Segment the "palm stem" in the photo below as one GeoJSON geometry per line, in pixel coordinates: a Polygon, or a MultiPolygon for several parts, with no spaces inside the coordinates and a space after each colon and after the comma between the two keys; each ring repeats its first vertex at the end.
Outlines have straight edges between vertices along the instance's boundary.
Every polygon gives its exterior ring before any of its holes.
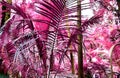
{"type": "MultiPolygon", "coordinates": [[[[74,57],[72,51],[70,51],[71,64],[72,75],[73,74],[75,74],[75,70],[74,67],[75,69],[74,64],[74,57]]],[[[70,29],[68,27],[68,37],[70,37],[70,29]]],[[[72,43],[70,46],[70,49],[72,49],[72,43]]]]}
{"type": "MultiPolygon", "coordinates": [[[[72,51],[70,51],[71,64],[72,75],[73,74],[75,74],[75,70],[74,63],[74,57],[72,51]]],[[[67,28],[68,33],[67,34],[69,38],[71,36],[70,32],[71,34],[70,29],[71,28],[67,28]]],[[[70,49],[72,49],[72,44],[70,44],[70,49]]],[[[69,25],[68,21],[66,24],[67,25],[69,25]]],[[[66,19],[69,19],[67,16],[66,19]]],[[[69,13],[68,11],[67,14],[69,13]]],[[[68,1],[69,0],[67,0],[67,1],[68,1]]]]}
{"type": "Polygon", "coordinates": [[[72,52],[70,52],[71,62],[72,74],[75,74],[74,63],[74,57],[72,52]]]}
{"type": "Polygon", "coordinates": [[[116,46],[120,45],[120,43],[116,43],[118,44],[114,44],[110,49],[110,67],[111,73],[110,78],[113,78],[114,73],[113,70],[113,64],[112,66],[113,60],[112,56],[113,54],[113,50],[114,50],[116,46]]]}
{"type": "MultiPolygon", "coordinates": [[[[80,35],[78,35],[79,44],[78,47],[78,78],[84,78],[83,71],[83,58],[82,45],[82,39],[83,37],[81,33],[80,35]]],[[[77,13],[79,17],[78,18],[79,22],[77,22],[78,28],[80,28],[81,24],[81,5],[78,5],[77,7],[77,13]]],[[[80,1],[82,0],[78,1],[78,4],[80,4],[82,2],[80,1]],[[80,2],[80,3],[79,3],[79,2],[80,2]]]]}
{"type": "MultiPolygon", "coordinates": [[[[74,57],[72,51],[70,51],[71,64],[72,75],[73,74],[75,74],[75,70],[74,67],[75,69],[74,64],[74,57]]],[[[70,37],[70,29],[68,27],[68,37],[70,37]]],[[[72,43],[70,46],[70,49],[72,49],[72,43]]]]}
{"type": "MultiPolygon", "coordinates": [[[[10,18],[10,10],[6,11],[8,12],[3,12],[2,14],[1,27],[3,26],[6,21],[10,18]]],[[[6,6],[3,5],[2,7],[2,11],[3,11],[7,10],[6,6]]],[[[7,2],[11,4],[12,2],[12,0],[7,0],[7,2]]]]}

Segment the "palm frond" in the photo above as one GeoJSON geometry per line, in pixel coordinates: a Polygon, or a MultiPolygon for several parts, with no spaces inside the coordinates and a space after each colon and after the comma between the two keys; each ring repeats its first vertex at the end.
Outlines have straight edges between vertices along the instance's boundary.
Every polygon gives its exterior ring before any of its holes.
{"type": "Polygon", "coordinates": [[[115,9],[116,8],[112,6],[109,2],[102,0],[100,1],[98,1],[102,7],[108,10],[109,11],[114,11],[115,9]]]}
{"type": "MultiPolygon", "coordinates": [[[[18,63],[18,64],[22,62],[23,63],[25,63],[24,60],[22,60],[25,56],[25,61],[27,56],[28,57],[29,56],[25,54],[25,50],[27,52],[29,52],[29,50],[32,46],[34,48],[34,46],[38,46],[36,47],[35,48],[36,48],[38,53],[39,53],[39,56],[43,62],[42,63],[45,69],[46,67],[46,53],[47,52],[43,51],[43,42],[39,37],[38,32],[37,34],[33,24],[30,16],[24,12],[24,11],[21,7],[16,4],[11,5],[11,4],[8,3],[3,0],[2,2],[1,0],[2,5],[6,6],[6,7],[15,11],[15,18],[16,17],[18,17],[19,15],[20,19],[21,20],[17,20],[16,22],[16,18],[15,19],[15,20],[13,19],[12,19],[6,23],[2,30],[4,30],[3,33],[11,34],[10,35],[14,38],[12,38],[8,40],[12,40],[16,48],[15,56],[14,57],[14,64],[18,63]],[[28,35],[30,34],[28,32],[32,32],[32,36],[28,35]],[[31,43],[31,41],[34,41],[35,44],[31,43]],[[23,35],[26,34],[26,31],[28,33],[27,35],[23,35]],[[18,60],[19,58],[19,62],[17,61],[16,63],[15,61],[18,60]],[[31,46],[28,46],[28,44],[31,44],[31,46]],[[32,37],[33,39],[30,38],[32,37]],[[18,33],[15,33],[16,32],[18,33]]],[[[3,37],[4,39],[4,35],[1,35],[1,39],[3,37]]],[[[6,39],[8,39],[7,37],[6,39]]],[[[4,40],[3,38],[2,40],[4,40]]]]}
{"type": "MultiPolygon", "coordinates": [[[[69,58],[67,55],[67,52],[70,50],[68,49],[70,45],[73,40],[72,39],[73,36],[71,36],[70,39],[65,37],[68,37],[67,34],[63,34],[62,32],[68,30],[65,28],[71,26],[70,25],[66,26],[66,22],[68,22],[69,23],[74,21],[75,22],[80,21],[76,19],[80,16],[77,16],[75,12],[77,11],[77,7],[75,7],[75,10],[71,12],[68,12],[73,9],[69,8],[68,9],[67,1],[65,0],[50,0],[49,2],[44,0],[42,2],[38,2],[34,3],[36,8],[35,11],[39,14],[47,18],[48,18],[48,20],[40,19],[34,20],[42,23],[48,24],[49,28],[50,28],[49,31],[51,31],[52,28],[54,34],[55,34],[57,35],[53,35],[50,33],[48,35],[48,40],[49,44],[48,42],[47,44],[51,50],[49,50],[50,52],[48,53],[48,57],[49,55],[51,59],[55,48],[53,47],[57,46],[54,44],[56,44],[56,40],[59,41],[59,39],[65,40],[66,39],[69,39],[67,40],[65,41],[65,43],[67,44],[64,45],[63,46],[65,50],[62,51],[64,52],[61,52],[62,50],[61,51],[59,50],[62,54],[60,58],[60,62],[59,62],[61,65],[63,58],[64,60],[64,56],[67,56],[69,58]],[[60,28],[61,26],[62,28],[63,26],[64,30],[60,28]],[[75,13],[71,15],[68,15],[72,13],[75,13]],[[66,41],[68,42],[68,45],[66,42],[66,41]],[[73,17],[75,18],[70,18],[73,17]],[[54,45],[51,45],[52,44],[54,45]]],[[[77,4],[77,1],[76,0],[71,2],[73,2],[73,4],[77,4]]],[[[72,26],[75,28],[76,28],[76,25],[72,26]]],[[[70,7],[72,7],[71,5],[70,7]]]]}
{"type": "MultiPolygon", "coordinates": [[[[25,11],[21,8],[19,8],[21,7],[16,4],[12,5],[8,3],[3,0],[1,3],[3,5],[10,9],[14,10],[15,11],[17,15],[19,15],[24,19],[30,19],[30,16],[24,12],[25,11]]],[[[34,30],[33,24],[32,24],[31,20],[25,20],[25,21],[31,30],[34,30]]]]}
{"type": "Polygon", "coordinates": [[[102,19],[102,15],[96,15],[92,17],[84,22],[83,21],[82,27],[83,28],[81,28],[83,32],[89,27],[87,26],[91,26],[95,24],[98,24],[100,20],[101,17],[102,19]]]}

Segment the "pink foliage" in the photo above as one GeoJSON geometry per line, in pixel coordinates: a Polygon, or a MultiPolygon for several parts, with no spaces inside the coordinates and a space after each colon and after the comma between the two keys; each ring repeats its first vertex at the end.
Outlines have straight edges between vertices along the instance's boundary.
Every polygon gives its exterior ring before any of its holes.
{"type": "MultiPolygon", "coordinates": [[[[54,31],[56,29],[51,29],[47,23],[41,23],[39,19],[43,19],[50,22],[54,22],[48,18],[41,14],[35,12],[40,7],[44,9],[50,11],[41,5],[34,3],[40,1],[41,3],[45,1],[43,0],[13,0],[13,5],[18,5],[23,12],[25,13],[27,18],[21,17],[20,16],[13,13],[12,17],[11,17],[5,25],[4,30],[4,31],[0,37],[1,37],[0,46],[0,56],[3,60],[3,62],[2,63],[5,69],[4,70],[5,72],[9,72],[8,71],[13,73],[17,72],[21,73],[21,77],[24,78],[28,78],[33,74],[35,78],[37,78],[37,76],[41,76],[45,75],[49,68],[49,66],[46,60],[51,60],[46,56],[49,56],[47,52],[49,52],[50,49],[47,47],[47,43],[43,43],[45,42],[49,42],[48,30],[50,31],[54,31]],[[24,24],[20,26],[24,28],[22,29],[19,29],[19,24],[21,22],[13,23],[20,20],[27,20],[28,23],[33,23],[33,30],[28,29],[23,26],[27,23],[22,23],[24,24]],[[38,46],[39,44],[40,46],[42,52],[38,53],[38,48],[36,45],[39,40],[38,46]],[[26,50],[26,45],[31,48],[26,50]],[[35,39],[39,39],[36,41],[35,43],[35,39]],[[26,29],[25,32],[23,29],[25,29],[26,29]],[[11,31],[8,30],[13,30],[11,31]],[[42,59],[43,61],[40,60],[42,59]]],[[[81,18],[81,21],[83,21],[83,28],[85,32],[81,33],[84,35],[83,37],[83,41],[84,47],[83,45],[84,55],[84,68],[85,74],[90,69],[93,75],[94,76],[97,72],[102,77],[100,78],[104,78],[105,74],[105,72],[110,66],[110,61],[109,63],[110,56],[109,51],[112,46],[112,45],[116,44],[120,42],[120,31],[115,24],[114,19],[115,15],[111,12],[113,8],[110,3],[111,0],[102,0],[98,2],[102,3],[104,7],[99,7],[97,11],[93,9],[94,13],[94,16],[90,19],[88,19],[84,17],[81,18]],[[98,18],[94,19],[94,18],[98,16],[100,16],[99,21],[98,18]],[[109,6],[111,8],[104,8],[105,6],[109,6]]],[[[76,34],[81,34],[80,31],[76,33],[76,32],[74,28],[73,29],[71,28],[69,33],[67,29],[67,27],[65,30],[61,30],[58,32],[54,34],[57,35],[59,34],[60,31],[60,35],[55,37],[53,32],[52,37],[54,37],[58,40],[54,41],[57,42],[53,45],[54,49],[55,47],[53,55],[54,57],[54,61],[52,71],[56,71],[59,73],[65,72],[67,75],[71,70],[71,62],[70,53],[72,52],[75,59],[74,65],[75,67],[75,74],[77,74],[78,66],[77,59],[78,45],[79,44],[75,44],[75,40],[77,42],[76,34]],[[66,38],[61,39],[61,34],[66,36],[64,37],[66,38]],[[72,49],[68,47],[72,45],[72,49]],[[70,37],[68,35],[70,33],[71,35],[70,37]],[[71,39],[71,44],[69,39],[70,38],[71,39]],[[65,48],[67,47],[69,48],[67,49],[65,48]]],[[[118,72],[120,71],[120,53],[119,55],[120,49],[120,45],[118,45],[114,48],[112,58],[114,63],[113,64],[113,71],[118,72]]],[[[97,0],[90,0],[91,3],[97,0]]],[[[49,1],[54,7],[55,5],[49,1]]],[[[70,22],[70,24],[71,24],[75,22],[70,22]]],[[[58,20],[56,17],[55,21],[58,20]]],[[[0,8],[0,13],[2,12],[0,8]]],[[[0,15],[0,21],[1,19],[2,15],[1,17],[0,15]]],[[[52,44],[51,42],[50,47],[52,44]]],[[[1,4],[0,7],[1,9],[1,4]]],[[[61,18],[60,21],[61,23],[61,18]]]]}
{"type": "Polygon", "coordinates": [[[120,52],[119,54],[120,50],[120,45],[119,45],[115,46],[115,47],[112,54],[113,61],[119,65],[120,67],[120,52]]]}

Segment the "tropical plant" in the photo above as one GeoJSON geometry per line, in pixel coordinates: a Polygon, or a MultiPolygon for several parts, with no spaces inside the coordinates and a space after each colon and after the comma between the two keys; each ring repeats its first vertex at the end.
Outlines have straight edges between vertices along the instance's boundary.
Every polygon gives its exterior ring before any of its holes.
{"type": "MultiPolygon", "coordinates": [[[[47,0],[32,0],[32,3],[26,1],[26,0],[21,3],[14,3],[14,2],[11,4],[3,0],[1,2],[2,6],[4,6],[7,8],[2,10],[3,14],[7,13],[5,12],[10,12],[11,14],[10,18],[6,21],[4,18],[6,17],[2,17],[3,19],[4,21],[1,22],[0,39],[0,56],[3,60],[2,64],[4,67],[4,72],[8,73],[10,78],[33,78],[44,77],[49,78],[53,76],[55,77],[58,76],[62,75],[62,73],[64,73],[69,77],[78,75],[78,78],[84,78],[82,77],[89,78],[94,78],[98,77],[103,78],[108,78],[109,76],[109,72],[110,72],[112,78],[115,72],[116,75],[116,71],[113,70],[115,69],[111,69],[112,72],[109,71],[110,67],[111,64],[113,67],[117,67],[116,64],[112,64],[115,62],[110,62],[111,60],[109,59],[115,59],[116,57],[114,54],[116,51],[112,53],[113,58],[111,57],[107,54],[110,48],[119,41],[119,33],[115,33],[114,35],[114,30],[111,34],[110,32],[114,29],[118,27],[116,23],[114,22],[120,23],[113,17],[119,17],[119,13],[113,5],[117,1],[113,1],[105,0],[98,1],[100,0],[92,0],[88,3],[84,3],[83,4],[84,0],[47,0]],[[85,10],[87,9],[92,9],[94,14],[91,18],[86,18],[81,14],[81,10],[85,10]],[[71,73],[73,74],[68,75],[66,74],[71,73]],[[90,31],[92,28],[93,32],[90,31]],[[102,49],[106,50],[108,51],[102,51],[104,50],[102,49]],[[96,6],[98,7],[96,10],[96,6]],[[100,5],[96,4],[99,3],[100,5]],[[108,20],[107,22],[105,21],[108,20]]],[[[119,57],[116,58],[119,59],[119,57]]]]}

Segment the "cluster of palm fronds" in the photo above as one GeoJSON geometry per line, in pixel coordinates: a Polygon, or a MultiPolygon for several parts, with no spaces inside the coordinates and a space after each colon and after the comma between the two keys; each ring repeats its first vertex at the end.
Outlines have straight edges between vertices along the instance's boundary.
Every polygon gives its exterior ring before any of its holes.
{"type": "MultiPolygon", "coordinates": [[[[9,10],[11,10],[11,16],[8,21],[7,20],[5,24],[2,23],[0,32],[1,33],[0,38],[0,57],[4,60],[3,64],[5,68],[5,72],[9,73],[11,77],[15,77],[20,78],[18,77],[27,78],[36,78],[44,76],[49,77],[51,76],[49,75],[56,75],[57,73],[66,72],[72,71],[73,75],[78,73],[77,69],[78,70],[73,61],[75,57],[73,56],[77,56],[78,48],[79,43],[78,36],[85,32],[88,27],[97,23],[99,23],[100,19],[101,17],[102,19],[102,15],[98,14],[85,21],[82,24],[80,18],[82,17],[81,16],[77,14],[78,10],[80,9],[77,7],[81,5],[79,0],[48,0],[50,1],[45,0],[39,1],[40,0],[33,2],[35,3],[30,4],[32,7],[33,13],[40,15],[42,17],[36,18],[34,18],[34,14],[32,17],[29,13],[26,13],[24,9],[20,6],[16,4],[12,4],[5,2],[7,1],[2,0],[1,2],[2,6],[4,6],[9,10]],[[36,29],[36,24],[39,23],[39,28],[44,27],[48,28],[44,30],[36,29]],[[78,22],[81,23],[81,27],[78,27],[78,22]],[[64,64],[68,64],[69,66],[63,69],[66,65],[64,64]]],[[[91,70],[92,72],[92,69],[85,68],[85,73],[89,73],[86,75],[88,76],[89,74],[92,75],[91,70]]],[[[101,1],[100,2],[104,7],[109,6],[104,4],[105,3],[101,1]]],[[[105,67],[103,66],[97,67],[104,72],[105,72],[102,67],[105,67]]],[[[93,66],[93,71],[96,66],[98,65],[93,65],[94,63],[93,63],[89,66],[93,66]]]]}

